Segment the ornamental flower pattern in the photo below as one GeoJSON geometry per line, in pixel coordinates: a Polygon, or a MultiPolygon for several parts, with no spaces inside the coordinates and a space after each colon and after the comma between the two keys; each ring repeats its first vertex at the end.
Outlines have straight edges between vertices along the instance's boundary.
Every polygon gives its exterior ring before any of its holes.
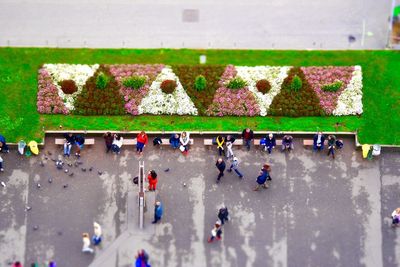
{"type": "Polygon", "coordinates": [[[337,105],[338,98],[347,86],[352,78],[354,67],[343,67],[327,66],[325,67],[302,67],[301,69],[305,75],[306,78],[311,87],[316,93],[320,101],[320,105],[323,109],[327,115],[331,115],[333,111],[337,105]],[[336,92],[327,92],[321,89],[323,85],[330,84],[338,80],[342,82],[343,84],[342,88],[336,92]]]}
{"type": "Polygon", "coordinates": [[[354,69],[351,80],[350,81],[346,88],[339,97],[338,99],[336,108],[333,110],[332,114],[336,116],[349,115],[357,115],[362,114],[363,110],[362,97],[362,71],[361,66],[355,66],[354,69]]]}
{"type": "Polygon", "coordinates": [[[100,65],[96,64],[92,65],[70,64],[44,64],[42,68],[46,69],[53,79],[53,83],[58,90],[59,95],[64,102],[68,110],[74,110],[74,101],[75,97],[81,93],[82,89],[89,77],[93,76],[93,75],[100,65]],[[59,83],[64,80],[73,80],[75,83],[78,89],[75,93],[71,94],[64,94],[59,83]]]}
{"type": "Polygon", "coordinates": [[[150,86],[148,95],[142,99],[141,103],[138,108],[139,114],[166,114],[173,115],[171,114],[184,115],[198,115],[198,111],[194,104],[182,86],[178,78],[169,66],[167,66],[162,69],[161,73],[157,76],[156,80],[150,86]],[[177,85],[176,90],[171,94],[165,94],[160,87],[161,83],[165,80],[175,80],[177,85]]]}
{"type": "Polygon", "coordinates": [[[68,114],[69,112],[62,99],[58,93],[58,88],[54,85],[53,80],[51,76],[45,68],[40,68],[38,75],[38,83],[37,106],[37,110],[39,113],[50,114],[68,114]]]}
{"type": "Polygon", "coordinates": [[[260,66],[250,67],[244,66],[242,67],[236,67],[237,75],[247,82],[249,91],[251,91],[254,95],[260,108],[260,115],[265,117],[268,113],[268,110],[275,96],[280,93],[282,83],[287,76],[289,71],[291,67],[284,66],[282,67],[260,66]],[[266,79],[271,84],[271,88],[268,93],[264,94],[258,91],[256,85],[257,81],[261,80],[266,79]]]}

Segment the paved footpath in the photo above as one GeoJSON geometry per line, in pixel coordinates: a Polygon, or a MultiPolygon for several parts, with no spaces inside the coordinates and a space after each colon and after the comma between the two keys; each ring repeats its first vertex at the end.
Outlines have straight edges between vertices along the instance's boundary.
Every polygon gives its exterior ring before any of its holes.
{"type": "Polygon", "coordinates": [[[217,172],[214,165],[217,158],[215,149],[204,148],[201,138],[195,138],[195,144],[187,157],[167,147],[161,150],[148,146],[143,157],[147,169],[156,169],[159,175],[158,194],[165,206],[165,214],[160,224],[155,225],[149,224],[154,212],[151,205],[155,196],[153,192],[147,193],[149,207],[146,213],[144,230],[139,230],[137,224],[136,186],[130,181],[138,172],[138,158],[131,147],[124,147],[120,156],[104,153],[103,140],[96,138],[96,145],[85,148],[82,154],[83,165],[68,167],[68,174],[57,170],[52,160],[62,151],[54,145],[54,138],[47,137],[45,151],[50,151],[53,155],[25,158],[18,156],[15,150],[4,156],[6,171],[0,174],[0,180],[6,182],[7,188],[0,188],[0,266],[7,266],[12,260],[24,259],[26,266],[35,261],[43,262],[56,259],[58,266],[92,267],[131,266],[137,249],[144,248],[149,252],[152,266],[245,266],[250,267],[277,266],[400,266],[400,231],[391,228],[389,216],[393,209],[400,205],[399,195],[400,159],[398,151],[384,151],[381,157],[368,161],[362,159],[359,151],[354,150],[354,140],[345,139],[345,149],[339,152],[335,160],[328,158],[325,153],[319,154],[303,148],[298,140],[293,154],[284,154],[275,150],[271,156],[253,148],[250,153],[243,149],[234,147],[245,177],[242,181],[234,174],[226,173],[219,184],[215,183],[217,172]],[[92,223],[95,219],[103,226],[104,239],[101,247],[96,247],[94,256],[81,254],[81,233],[87,231],[92,233],[92,223]],[[231,218],[224,228],[222,240],[208,245],[206,239],[216,218],[217,209],[224,203],[230,208],[231,218]],[[272,164],[272,183],[270,189],[254,192],[255,178],[260,167],[265,162],[272,164]],[[25,211],[26,204],[33,208],[29,211],[25,211]],[[48,183],[48,178],[53,178],[52,183],[48,183]],[[41,188],[37,189],[37,183],[41,183],[41,188]]]}
{"type": "Polygon", "coordinates": [[[307,0],[298,1],[286,0],[245,0],[200,1],[190,0],[185,1],[137,0],[69,0],[49,1],[1,0],[0,5],[0,46],[44,46],[57,47],[162,48],[213,48],[268,49],[384,49],[388,39],[388,18],[390,14],[391,1],[364,0],[327,0],[323,1],[307,0]],[[355,37],[354,43],[349,42],[349,34],[355,37]]]}

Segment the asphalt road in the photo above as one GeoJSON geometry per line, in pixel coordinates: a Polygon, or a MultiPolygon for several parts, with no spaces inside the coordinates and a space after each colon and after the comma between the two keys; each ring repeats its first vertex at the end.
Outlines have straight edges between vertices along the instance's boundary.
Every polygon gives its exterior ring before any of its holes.
{"type": "Polygon", "coordinates": [[[226,173],[219,184],[215,183],[217,172],[214,165],[217,157],[215,150],[203,147],[201,138],[195,138],[195,144],[187,157],[166,147],[162,150],[148,146],[143,157],[138,158],[131,147],[124,147],[120,156],[104,153],[102,139],[97,138],[94,146],[85,148],[82,154],[83,165],[68,167],[68,174],[57,170],[52,160],[62,149],[55,147],[53,138],[47,137],[44,152],[49,150],[52,154],[46,161],[45,154],[27,159],[19,157],[14,150],[4,156],[6,171],[0,174],[0,180],[6,182],[7,188],[0,188],[0,252],[0,267],[14,260],[24,259],[26,265],[36,261],[43,263],[55,259],[59,266],[131,266],[137,249],[144,248],[149,252],[152,266],[360,266],[398,266],[400,250],[398,230],[390,228],[390,212],[399,205],[400,156],[396,151],[384,151],[382,156],[372,161],[362,160],[360,151],[354,151],[353,140],[345,139],[345,149],[340,151],[334,161],[324,153],[319,154],[303,148],[298,139],[294,153],[289,155],[274,151],[271,157],[253,147],[250,153],[237,147],[234,149],[245,177],[242,181],[234,174],[226,173]],[[156,193],[147,193],[148,210],[145,219],[145,230],[138,229],[136,196],[138,188],[131,183],[131,179],[138,174],[138,159],[145,160],[145,170],[154,169],[159,172],[158,196],[164,203],[165,213],[161,223],[155,226],[150,223],[153,213],[152,203],[156,193]],[[92,221],[98,221],[103,227],[104,239],[101,247],[96,247],[94,255],[81,254],[81,232],[93,233],[92,221]],[[224,204],[230,208],[231,219],[223,229],[223,240],[208,245],[206,240],[215,221],[218,208],[224,204]],[[273,181],[269,189],[256,192],[252,191],[259,168],[265,162],[271,163],[273,181]],[[26,205],[33,208],[25,212],[26,205]],[[53,178],[52,184],[48,183],[48,178],[53,178]],[[42,159],[45,166],[39,165],[42,159]],[[39,181],[41,188],[36,188],[39,181]]]}
{"type": "Polygon", "coordinates": [[[363,0],[328,0],[324,1],[306,0],[301,1],[283,0],[213,1],[209,0],[201,1],[190,0],[186,1],[102,0],[69,0],[53,1],[37,0],[33,1],[17,0],[1,0],[0,5],[0,46],[92,47],[128,48],[174,48],[291,49],[384,49],[388,40],[388,22],[391,6],[390,1],[363,0]],[[349,35],[355,36],[354,42],[349,42],[349,35]]]}

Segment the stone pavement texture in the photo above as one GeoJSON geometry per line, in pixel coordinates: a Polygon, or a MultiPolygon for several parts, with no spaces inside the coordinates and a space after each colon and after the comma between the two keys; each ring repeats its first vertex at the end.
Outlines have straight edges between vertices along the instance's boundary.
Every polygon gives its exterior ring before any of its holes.
{"type": "Polygon", "coordinates": [[[400,203],[398,194],[400,187],[400,159],[398,151],[385,150],[381,156],[371,161],[362,160],[360,151],[356,151],[352,139],[345,139],[345,148],[337,154],[336,160],[327,157],[325,153],[315,153],[301,146],[300,140],[296,140],[294,153],[285,154],[275,150],[271,156],[253,147],[250,153],[236,146],[234,152],[241,162],[239,166],[245,177],[242,181],[233,173],[226,173],[219,184],[215,183],[217,172],[214,165],[218,156],[215,148],[209,149],[203,146],[202,138],[195,137],[195,144],[187,157],[167,147],[162,150],[148,146],[143,157],[138,158],[131,147],[124,147],[121,155],[105,154],[102,138],[96,138],[96,145],[83,149],[81,165],[68,167],[68,174],[56,169],[53,159],[62,153],[61,148],[54,145],[54,137],[47,137],[45,147],[40,156],[28,158],[19,157],[14,150],[4,156],[6,171],[0,174],[0,180],[6,183],[8,187],[0,188],[0,266],[7,266],[12,260],[23,259],[27,265],[35,261],[44,262],[55,259],[59,266],[131,267],[137,250],[143,248],[149,252],[152,266],[280,266],[400,266],[400,231],[390,227],[390,214],[400,203]],[[146,170],[155,169],[159,175],[157,197],[164,203],[165,211],[161,222],[155,226],[150,223],[153,213],[154,192],[147,192],[148,210],[145,215],[145,229],[139,231],[137,223],[137,187],[130,181],[138,174],[138,159],[144,160],[146,170]],[[103,227],[104,238],[101,246],[95,248],[95,255],[81,254],[81,232],[93,232],[92,221],[98,221],[103,227]],[[222,240],[208,244],[207,238],[216,219],[217,210],[224,204],[229,207],[231,218],[224,227],[222,240]],[[255,178],[261,165],[266,162],[271,163],[273,180],[269,189],[254,192],[255,178]],[[53,154],[45,159],[45,151],[49,151],[53,154]],[[53,178],[52,183],[48,183],[48,178],[53,178]],[[25,211],[27,205],[33,209],[25,211]],[[42,159],[45,166],[39,165],[42,159]],[[41,188],[36,188],[39,181],[41,188]]]}
{"type": "Polygon", "coordinates": [[[197,48],[284,49],[381,49],[386,46],[388,39],[388,19],[391,12],[391,1],[363,0],[327,0],[323,1],[307,0],[298,1],[286,0],[253,0],[241,1],[237,0],[221,1],[205,0],[201,1],[189,0],[185,1],[137,0],[71,0],[49,1],[1,0],[0,5],[0,46],[46,46],[55,47],[162,48],[197,48]],[[355,41],[351,44],[348,39],[349,35],[355,36],[355,41]]]}

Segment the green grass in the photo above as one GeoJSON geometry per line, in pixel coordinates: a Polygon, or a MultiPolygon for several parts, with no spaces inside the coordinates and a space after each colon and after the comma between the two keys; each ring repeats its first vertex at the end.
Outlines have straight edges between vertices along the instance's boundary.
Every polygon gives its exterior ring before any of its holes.
{"type": "Polygon", "coordinates": [[[337,130],[334,126],[336,122],[343,123],[338,131],[353,131],[358,129],[361,143],[400,144],[400,53],[395,51],[272,51],[250,50],[216,50],[130,49],[60,49],[38,48],[0,48],[0,133],[6,136],[9,142],[15,142],[21,139],[29,140],[34,139],[38,140],[43,137],[43,129],[59,129],[60,124],[65,129],[110,130],[177,130],[186,129],[203,131],[212,130],[240,130],[247,125],[256,130],[297,130],[314,132],[319,129],[326,131],[337,130]],[[79,63],[83,64],[102,63],[154,63],[177,64],[198,64],[200,54],[207,55],[207,64],[264,65],[318,66],[329,65],[361,65],[363,69],[363,95],[364,112],[362,116],[289,118],[283,117],[234,118],[228,117],[221,118],[176,116],[119,116],[111,117],[99,116],[87,117],[81,116],[41,115],[36,112],[37,72],[40,65],[44,63],[79,63]]]}

